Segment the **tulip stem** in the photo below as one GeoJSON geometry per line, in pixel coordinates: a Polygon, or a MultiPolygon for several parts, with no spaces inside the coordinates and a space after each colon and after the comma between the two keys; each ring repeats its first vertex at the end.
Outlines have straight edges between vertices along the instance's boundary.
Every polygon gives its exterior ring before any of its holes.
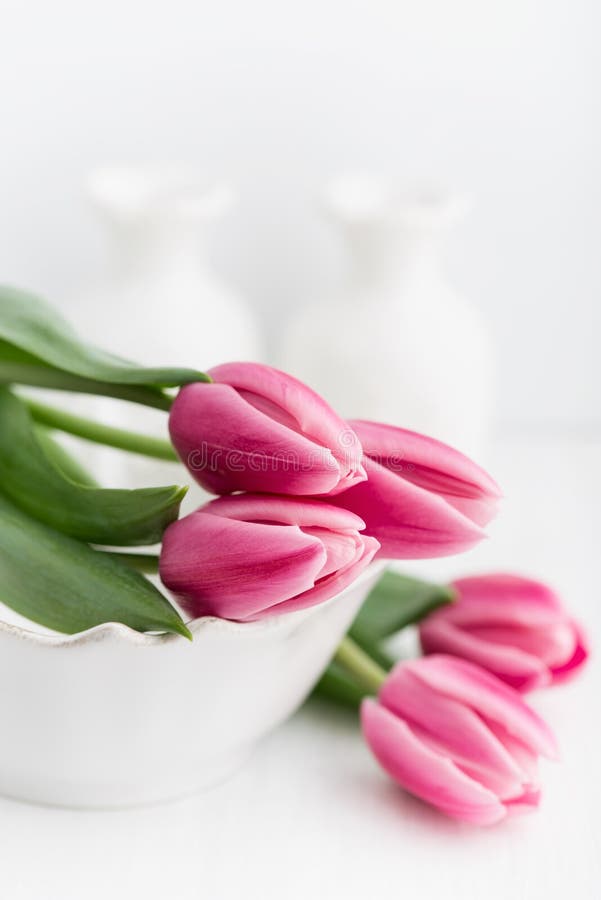
{"type": "Polygon", "coordinates": [[[354,677],[358,684],[370,694],[376,694],[387,676],[386,672],[363,650],[350,637],[346,636],[339,645],[334,657],[335,661],[354,677]]]}
{"type": "Polygon", "coordinates": [[[72,434],[89,441],[106,445],[130,452],[168,461],[177,461],[178,458],[173,447],[169,441],[164,439],[128,431],[103,424],[30,400],[24,400],[33,419],[40,424],[72,434]]]}

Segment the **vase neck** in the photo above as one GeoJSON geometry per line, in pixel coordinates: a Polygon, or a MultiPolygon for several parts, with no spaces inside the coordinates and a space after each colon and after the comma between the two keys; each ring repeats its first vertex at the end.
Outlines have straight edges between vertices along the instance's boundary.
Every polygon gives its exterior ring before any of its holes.
{"type": "Polygon", "coordinates": [[[436,277],[438,265],[438,244],[437,237],[433,232],[378,224],[354,224],[345,226],[345,237],[351,260],[351,282],[358,287],[397,288],[401,289],[419,280],[436,277]]]}
{"type": "Polygon", "coordinates": [[[136,277],[145,273],[152,274],[169,267],[187,273],[209,268],[207,245],[207,232],[212,222],[228,210],[233,200],[232,192],[227,184],[202,180],[196,172],[180,166],[154,167],[111,168],[98,170],[90,179],[90,192],[96,207],[108,226],[114,250],[115,265],[121,275],[136,277]]]}
{"type": "Polygon", "coordinates": [[[355,285],[375,288],[383,294],[396,292],[400,296],[403,289],[415,280],[437,279],[437,244],[441,231],[465,213],[467,198],[435,187],[421,186],[404,187],[384,177],[367,174],[347,174],[334,179],[327,188],[324,197],[326,210],[343,227],[352,260],[352,277],[355,285]]]}
{"type": "Polygon", "coordinates": [[[205,226],[197,227],[164,224],[159,227],[143,223],[125,225],[113,223],[111,230],[111,238],[113,265],[120,276],[127,278],[136,278],[171,269],[185,273],[209,271],[211,267],[209,258],[207,234],[205,226]]]}

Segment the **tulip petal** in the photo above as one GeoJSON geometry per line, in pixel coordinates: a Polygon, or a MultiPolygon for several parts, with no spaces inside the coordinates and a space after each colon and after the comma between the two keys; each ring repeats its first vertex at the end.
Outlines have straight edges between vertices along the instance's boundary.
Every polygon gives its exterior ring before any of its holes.
{"type": "Polygon", "coordinates": [[[570,623],[557,617],[555,622],[551,621],[544,626],[534,628],[514,627],[511,622],[501,625],[472,626],[464,629],[465,633],[472,635],[491,646],[498,645],[508,646],[538,659],[545,667],[558,666],[572,657],[577,641],[576,635],[570,623]]]}
{"type": "Polygon", "coordinates": [[[194,513],[180,520],[166,533],[161,554],[160,572],[165,585],[175,593],[186,610],[195,616],[210,615],[245,621],[308,607],[330,599],[350,584],[370,562],[379,548],[379,542],[358,532],[365,524],[353,513],[319,501],[269,495],[241,494],[212,501],[194,513]]]}
{"type": "Polygon", "coordinates": [[[550,758],[557,758],[558,753],[555,738],[546,724],[523,700],[519,694],[500,680],[480,667],[462,659],[444,655],[431,655],[405,664],[417,677],[436,691],[470,705],[483,718],[500,724],[513,736],[532,750],[550,758]]]}
{"type": "Polygon", "coordinates": [[[517,739],[512,735],[502,726],[494,722],[489,722],[487,726],[503,745],[507,751],[513,758],[520,769],[524,774],[524,787],[534,790],[539,788],[538,755],[521,741],[517,739]]]}
{"type": "Polygon", "coordinates": [[[482,526],[488,523],[495,514],[498,501],[501,496],[500,488],[487,472],[462,453],[439,441],[424,435],[402,428],[364,420],[351,420],[350,424],[361,442],[365,455],[409,481],[429,491],[444,497],[448,502],[477,524],[482,526]]]}
{"type": "Polygon", "coordinates": [[[478,599],[465,601],[455,582],[450,587],[456,591],[457,601],[447,608],[447,618],[459,627],[472,628],[491,626],[497,627],[509,624],[526,630],[547,628],[561,618],[558,612],[506,598],[505,600],[483,596],[478,599]]]}
{"type": "Polygon", "coordinates": [[[379,548],[379,542],[373,538],[357,535],[357,551],[355,560],[344,568],[320,578],[311,590],[275,605],[266,610],[264,615],[280,614],[286,612],[291,612],[321,603],[335,596],[351,584],[369,564],[375,556],[379,548]]]}
{"type": "Polygon", "coordinates": [[[329,448],[317,444],[305,436],[270,418],[247,402],[230,385],[193,383],[180,390],[171,409],[169,422],[170,436],[178,454],[193,476],[203,487],[216,493],[229,493],[238,490],[299,494],[324,494],[337,486],[341,476],[340,466],[329,448]]]}
{"type": "Polygon", "coordinates": [[[479,664],[518,690],[524,691],[564,680],[579,670],[588,657],[585,633],[566,613],[557,594],[545,584],[521,576],[508,574],[491,574],[458,579],[452,585],[457,595],[456,602],[434,613],[419,627],[424,653],[449,653],[479,664]]]}
{"type": "Polygon", "coordinates": [[[357,535],[329,531],[325,528],[303,527],[302,531],[319,539],[324,547],[327,555],[325,563],[318,575],[319,580],[353,563],[363,553],[363,540],[357,535]]]}
{"type": "Polygon", "coordinates": [[[209,373],[214,382],[230,385],[237,390],[245,393],[248,399],[253,395],[252,403],[259,409],[273,413],[275,408],[280,411],[275,414],[280,422],[284,422],[289,428],[291,419],[295,421],[297,430],[308,437],[316,444],[330,449],[339,466],[340,482],[334,489],[338,492],[365,478],[361,463],[362,451],[360,442],[353,430],[344,422],[320,396],[306,385],[288,374],[268,366],[252,363],[234,363],[215,366],[209,373]]]}
{"type": "Polygon", "coordinates": [[[379,556],[384,558],[413,559],[437,557],[460,552],[469,549],[485,536],[480,528],[452,507],[442,498],[398,476],[370,459],[364,458],[368,480],[328,500],[358,514],[366,524],[366,532],[379,540],[381,547],[379,556]]]}
{"type": "Polygon", "coordinates": [[[486,825],[493,824],[506,816],[505,807],[492,792],[464,773],[448,758],[436,752],[419,739],[408,724],[374,701],[369,699],[361,705],[362,727],[368,744],[385,771],[404,788],[440,809],[450,816],[473,824],[486,825]]]}
{"type": "Polygon", "coordinates": [[[503,799],[519,795],[527,777],[513,757],[477,713],[468,706],[453,699],[442,695],[420,682],[405,664],[401,663],[390,673],[379,693],[379,700],[382,705],[407,722],[415,733],[431,747],[451,759],[462,769],[503,799]]]}
{"type": "Polygon", "coordinates": [[[162,581],[178,598],[185,609],[193,616],[212,615],[235,620],[246,619],[260,613],[266,606],[311,590],[328,557],[321,541],[301,531],[297,526],[257,524],[237,521],[199,511],[172,524],[165,532],[161,554],[160,573],[162,581]]]}
{"type": "Polygon", "coordinates": [[[575,646],[574,651],[570,659],[566,662],[559,666],[552,667],[551,672],[553,683],[562,683],[568,680],[579,671],[579,670],[587,661],[589,654],[588,642],[585,634],[581,626],[576,622],[572,620],[571,624],[574,630],[575,640],[575,646]]]}
{"type": "Polygon", "coordinates": [[[333,531],[351,532],[364,530],[366,524],[360,517],[349,510],[331,505],[329,498],[327,503],[319,500],[249,493],[227,497],[222,497],[210,502],[203,508],[205,512],[245,521],[283,523],[305,527],[326,528],[333,531]]]}
{"type": "Polygon", "coordinates": [[[540,805],[541,791],[538,789],[525,789],[523,793],[519,797],[506,801],[506,808],[508,814],[531,812],[535,810],[540,805]]]}
{"type": "Polygon", "coordinates": [[[448,654],[468,660],[483,667],[516,689],[524,691],[531,690],[549,683],[550,679],[548,668],[540,658],[513,645],[510,641],[503,643],[487,640],[481,636],[457,627],[453,621],[433,614],[421,624],[419,630],[420,640],[424,654],[448,654]]]}
{"type": "Polygon", "coordinates": [[[493,607],[496,601],[500,606],[511,603],[513,609],[517,612],[522,608],[534,613],[537,609],[542,612],[546,610],[562,612],[562,605],[556,593],[544,583],[518,575],[506,573],[492,573],[484,575],[477,575],[458,579],[452,584],[460,594],[463,606],[467,607],[473,602],[479,605],[485,596],[488,605],[493,607]]]}
{"type": "Polygon", "coordinates": [[[484,527],[495,518],[499,510],[500,498],[481,497],[467,498],[461,497],[439,490],[438,495],[445,499],[449,504],[480,527],[484,527]]]}

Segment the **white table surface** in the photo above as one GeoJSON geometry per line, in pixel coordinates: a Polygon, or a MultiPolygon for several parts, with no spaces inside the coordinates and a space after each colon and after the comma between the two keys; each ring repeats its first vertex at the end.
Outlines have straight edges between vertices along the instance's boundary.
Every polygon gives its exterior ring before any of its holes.
{"type": "MultiPolygon", "coordinates": [[[[481,831],[449,821],[401,792],[381,774],[361,740],[352,716],[322,705],[306,707],[261,745],[243,770],[223,786],[178,802],[151,808],[113,812],[81,812],[37,807],[0,799],[0,897],[10,900],[84,900],[133,898],[183,900],[334,898],[394,897],[504,900],[524,898],[596,898],[601,896],[601,670],[594,658],[585,675],[570,685],[532,695],[532,703],[556,729],[562,750],[562,763],[543,766],[544,798],[539,812],[481,831]]],[[[601,440],[515,438],[498,443],[490,467],[507,493],[502,514],[490,529],[491,539],[467,555],[416,567],[427,577],[449,576],[496,569],[520,571],[548,579],[562,591],[567,602],[586,624],[597,648],[601,641],[601,598],[599,594],[599,521],[601,517],[601,440]]]]}

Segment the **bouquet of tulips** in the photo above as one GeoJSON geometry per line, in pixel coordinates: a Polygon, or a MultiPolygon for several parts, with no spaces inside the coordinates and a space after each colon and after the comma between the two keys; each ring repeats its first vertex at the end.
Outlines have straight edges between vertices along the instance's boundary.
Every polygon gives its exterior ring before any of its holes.
{"type": "MultiPolygon", "coordinates": [[[[283,372],[255,363],[225,363],[205,373],[189,369],[140,367],[82,342],[64,321],[41,300],[13,289],[0,290],[0,600],[27,618],[59,632],[74,633],[111,620],[141,631],[168,631],[192,639],[185,620],[207,615],[246,622],[296,611],[328,601],[354,582],[373,561],[432,558],[461,552],[476,544],[496,511],[501,494],[494,480],[470,459],[438,441],[393,425],[341,419],[315,391],[283,372]],[[101,487],[56,438],[57,431],[139,454],[183,462],[193,479],[217,498],[179,519],[185,485],[122,490],[101,487]],[[170,440],[111,427],[41,403],[21,386],[109,396],[167,411],[170,440]],[[160,555],[130,551],[160,543],[160,555]],[[144,576],[158,573],[165,592],[144,576]]],[[[315,690],[337,702],[359,706],[363,733],[379,764],[403,787],[453,817],[477,824],[493,824],[515,810],[534,807],[539,803],[538,756],[555,756],[554,735],[521,696],[526,691],[561,681],[578,671],[588,656],[585,637],[550,587],[518,576],[492,575],[464,578],[449,586],[431,585],[388,570],[368,598],[315,690]],[[387,653],[387,639],[412,623],[418,625],[423,656],[396,663],[387,653]]]]}

